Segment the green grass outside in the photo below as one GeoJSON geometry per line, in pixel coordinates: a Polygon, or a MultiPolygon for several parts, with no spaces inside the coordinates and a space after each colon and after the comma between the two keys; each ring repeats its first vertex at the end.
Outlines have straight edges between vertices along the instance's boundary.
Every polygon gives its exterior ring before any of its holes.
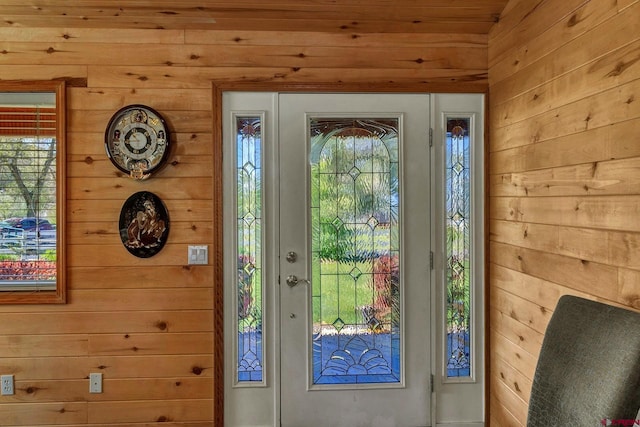
{"type": "Polygon", "coordinates": [[[373,287],[372,262],[341,263],[334,261],[321,261],[319,266],[313,270],[313,315],[314,323],[329,325],[333,324],[338,318],[348,325],[363,323],[360,307],[373,304],[374,294],[373,287]]]}
{"type": "MultiPolygon", "coordinates": [[[[313,322],[331,326],[339,318],[346,324],[361,324],[363,320],[360,307],[373,304],[374,294],[372,283],[372,265],[371,261],[357,262],[341,262],[324,260],[320,261],[315,261],[312,267],[312,298],[313,322]]],[[[465,260],[464,266],[466,271],[464,282],[465,290],[457,289],[453,296],[456,301],[463,304],[466,309],[464,315],[468,320],[470,303],[469,286],[469,279],[470,273],[468,260],[465,260]]],[[[253,278],[253,295],[255,307],[261,307],[262,301],[262,275],[257,272],[253,278]]],[[[455,308],[447,306],[448,318],[457,323],[462,319],[456,315],[455,308]]],[[[251,318],[244,322],[244,326],[255,324],[256,320],[251,318]]],[[[240,330],[244,329],[242,320],[240,322],[240,330]]]]}

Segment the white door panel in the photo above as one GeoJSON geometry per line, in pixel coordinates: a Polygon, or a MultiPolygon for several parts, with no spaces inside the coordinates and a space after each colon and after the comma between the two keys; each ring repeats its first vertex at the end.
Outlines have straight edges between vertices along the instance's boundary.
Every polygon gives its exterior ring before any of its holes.
{"type": "MultiPolygon", "coordinates": [[[[281,364],[282,368],[281,405],[282,426],[422,426],[430,424],[430,345],[429,192],[428,95],[360,95],[332,94],[312,95],[286,94],[279,97],[280,182],[281,364]],[[366,239],[370,227],[372,240],[382,240],[381,247],[387,247],[386,238],[399,240],[389,249],[399,260],[400,315],[396,325],[374,330],[359,311],[360,301],[350,301],[351,292],[357,293],[356,286],[367,286],[362,279],[369,272],[371,277],[376,277],[376,266],[385,255],[358,254],[348,248],[338,255],[322,255],[330,250],[311,248],[326,242],[311,243],[313,216],[308,209],[312,201],[311,166],[320,149],[311,146],[310,126],[359,118],[372,133],[378,124],[382,135],[386,119],[397,122],[399,134],[392,144],[397,144],[395,158],[400,199],[391,201],[390,216],[397,216],[397,236],[392,238],[381,223],[388,220],[384,207],[377,213],[356,207],[359,202],[349,201],[351,186],[371,181],[372,188],[379,179],[356,152],[353,159],[336,158],[333,173],[318,172],[332,178],[345,194],[326,202],[332,204],[339,198],[346,208],[313,207],[319,211],[334,210],[335,220],[320,218],[319,223],[343,230],[351,230],[347,245],[356,247],[358,239],[366,239]],[[397,362],[381,356],[379,370],[368,370],[364,360],[384,345],[385,338],[392,342],[389,356],[395,351],[397,362]],[[312,301],[312,286],[321,287],[314,299],[334,299],[333,288],[347,289],[336,292],[340,301],[330,301],[327,309],[312,301]],[[290,274],[309,281],[290,287],[284,283],[290,274]],[[379,372],[383,383],[370,383],[365,377],[371,372],[379,372]],[[287,252],[294,252],[299,256],[294,264],[286,261],[287,252]],[[312,254],[320,272],[312,275],[312,254]],[[399,340],[391,341],[389,330],[394,329],[399,340]],[[321,344],[323,356],[313,355],[321,344]],[[363,261],[352,261],[356,257],[364,257],[363,261]]],[[[339,132],[349,136],[336,138],[348,144],[354,133],[366,133],[368,129],[343,131],[340,126],[352,127],[338,123],[337,128],[327,132],[339,132]]],[[[348,156],[331,146],[336,156],[348,156]]],[[[365,306],[377,310],[372,302],[365,306]]],[[[350,145],[345,150],[359,151],[350,145]]]]}
{"type": "Polygon", "coordinates": [[[277,128],[272,124],[277,114],[277,94],[262,92],[256,93],[226,92],[223,97],[224,109],[223,113],[224,199],[224,267],[225,287],[224,291],[225,321],[224,335],[225,347],[225,425],[237,427],[265,427],[279,425],[279,409],[276,398],[279,394],[279,373],[278,320],[279,300],[277,280],[278,276],[277,197],[277,180],[274,176],[277,171],[277,128]],[[261,311],[261,348],[256,345],[256,327],[247,322],[237,320],[244,317],[238,312],[243,311],[237,294],[241,277],[245,273],[239,261],[244,242],[238,230],[242,228],[239,218],[249,217],[240,211],[242,203],[235,188],[247,184],[240,181],[244,164],[254,177],[255,185],[262,187],[262,202],[251,204],[252,211],[259,209],[263,212],[261,218],[257,218],[252,222],[261,226],[261,232],[254,232],[252,245],[260,248],[260,255],[252,254],[254,258],[261,258],[259,274],[249,271],[262,285],[260,290],[254,290],[252,309],[261,311]],[[252,161],[248,161],[238,138],[238,127],[244,117],[260,121],[259,138],[251,149],[255,152],[252,161]],[[243,381],[242,377],[251,371],[239,368],[245,358],[241,353],[254,354],[254,360],[260,360],[259,366],[252,371],[257,381],[243,381]],[[255,170],[248,169],[251,162],[255,170]],[[259,296],[262,304],[257,302],[259,296]]]}

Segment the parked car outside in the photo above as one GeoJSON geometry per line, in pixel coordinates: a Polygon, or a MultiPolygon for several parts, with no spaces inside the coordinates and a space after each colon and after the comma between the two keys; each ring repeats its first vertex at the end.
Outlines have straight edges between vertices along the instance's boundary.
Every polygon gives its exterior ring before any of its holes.
{"type": "Polygon", "coordinates": [[[45,219],[40,219],[33,217],[27,217],[21,218],[17,217],[13,217],[0,221],[0,237],[4,239],[10,239],[27,238],[25,239],[41,238],[44,231],[48,235],[55,232],[55,226],[45,219]]]}
{"type": "Polygon", "coordinates": [[[27,217],[21,218],[12,227],[21,229],[25,231],[48,230],[53,230],[54,226],[46,219],[31,217],[27,217]]]}
{"type": "Polygon", "coordinates": [[[33,254],[48,250],[55,249],[56,245],[56,227],[46,219],[31,217],[17,218],[19,217],[13,217],[0,221],[0,250],[2,254],[8,253],[13,254],[16,250],[24,255],[33,254]],[[5,252],[8,250],[12,252],[5,252]]]}
{"type": "Polygon", "coordinates": [[[13,218],[8,218],[4,220],[0,221],[0,230],[8,230],[15,229],[17,224],[21,221],[21,218],[17,217],[11,217],[13,218]]]}

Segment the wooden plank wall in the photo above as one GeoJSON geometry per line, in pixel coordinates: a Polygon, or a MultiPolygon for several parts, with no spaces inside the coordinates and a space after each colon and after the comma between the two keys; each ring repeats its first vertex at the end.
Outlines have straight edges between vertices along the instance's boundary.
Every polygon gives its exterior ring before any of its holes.
{"type": "Polygon", "coordinates": [[[221,329],[212,310],[215,295],[213,259],[208,266],[186,266],[188,244],[208,244],[212,253],[215,232],[213,166],[221,148],[213,136],[212,81],[258,81],[279,83],[344,82],[376,84],[389,88],[399,85],[431,90],[440,87],[484,92],[487,87],[487,36],[447,34],[344,34],[175,30],[0,28],[0,79],[66,79],[68,83],[68,224],[68,304],[52,306],[0,305],[0,374],[15,374],[17,394],[0,397],[0,426],[65,426],[98,425],[102,427],[155,425],[201,427],[212,426],[221,414],[214,413],[213,375],[214,353],[213,335],[221,329]],[[103,146],[103,132],[112,114],[122,106],[134,103],[147,104],[163,114],[172,130],[174,148],[167,167],[145,182],[135,182],[119,174],[107,159],[103,146]],[[143,260],[130,255],[119,241],[117,226],[121,206],[131,194],[145,189],[162,197],[170,214],[171,229],[167,246],[155,257],[143,260]],[[104,394],[88,394],[88,373],[104,373],[104,394]]]}
{"type": "Polygon", "coordinates": [[[640,3],[636,0],[513,0],[507,5],[500,22],[489,33],[490,115],[490,312],[490,420],[492,426],[525,426],[531,383],[544,330],[561,294],[574,294],[640,310],[640,3]]]}

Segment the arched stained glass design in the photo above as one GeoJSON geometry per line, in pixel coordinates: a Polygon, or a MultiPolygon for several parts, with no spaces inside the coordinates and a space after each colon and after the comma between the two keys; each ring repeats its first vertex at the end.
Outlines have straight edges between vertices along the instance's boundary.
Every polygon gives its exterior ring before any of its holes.
{"type": "Polygon", "coordinates": [[[237,262],[237,280],[235,289],[237,302],[237,356],[236,379],[238,383],[261,383],[263,379],[263,357],[262,334],[263,315],[262,286],[263,278],[262,267],[262,148],[261,117],[236,117],[236,144],[237,230],[236,254],[237,262]]]}
{"type": "Polygon", "coordinates": [[[399,203],[400,199],[399,160],[399,118],[315,118],[310,120],[311,157],[312,287],[313,327],[312,334],[313,384],[350,384],[397,383],[401,382],[400,279],[399,203]]]}
{"type": "Polygon", "coordinates": [[[470,117],[448,117],[446,122],[445,167],[445,187],[446,201],[445,205],[446,247],[446,288],[447,292],[446,307],[446,367],[447,377],[471,377],[471,371],[471,277],[471,208],[470,167],[471,161],[470,148],[470,117]]]}

